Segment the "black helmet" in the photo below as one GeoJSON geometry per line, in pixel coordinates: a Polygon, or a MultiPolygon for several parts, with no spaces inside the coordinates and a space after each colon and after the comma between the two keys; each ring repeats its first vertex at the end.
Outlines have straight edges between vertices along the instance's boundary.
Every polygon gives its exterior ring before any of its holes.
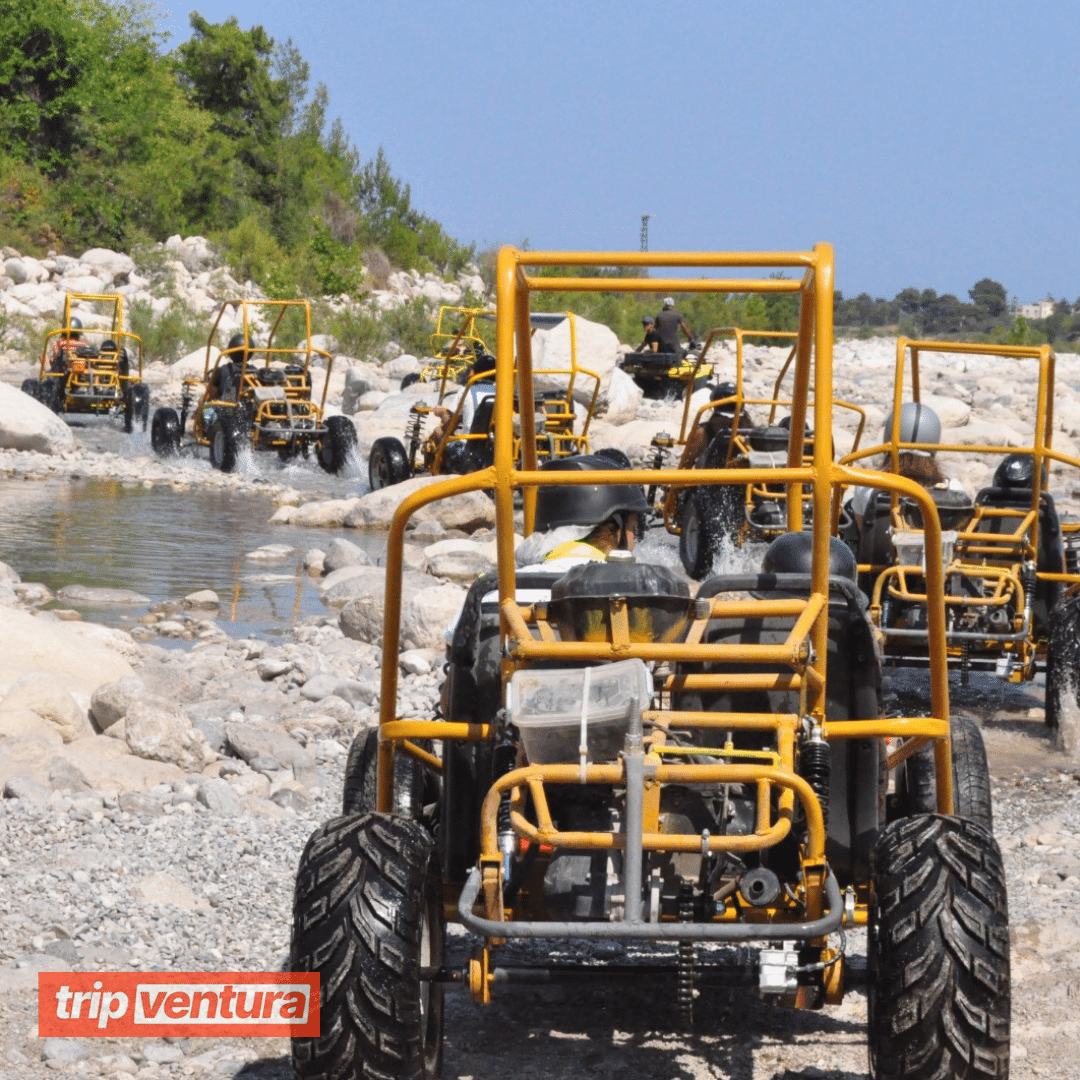
{"type": "MultiPolygon", "coordinates": [[[[813,533],[807,531],[784,533],[771,542],[765,553],[761,569],[766,573],[786,573],[811,574],[813,533]]],[[[842,541],[835,537],[830,537],[829,574],[855,581],[857,574],[857,564],[851,549],[842,541]]]]}
{"type": "Polygon", "coordinates": [[[244,334],[239,332],[233,334],[229,340],[226,350],[228,352],[245,348],[247,344],[244,334]]]}
{"type": "Polygon", "coordinates": [[[80,319],[76,316],[72,316],[69,323],[70,328],[77,329],[82,329],[83,325],[80,319]]]}
{"type": "Polygon", "coordinates": [[[471,367],[473,376],[494,372],[496,368],[496,357],[490,353],[486,352],[477,351],[471,367]]]}
{"type": "MultiPolygon", "coordinates": [[[[1026,489],[1030,491],[1033,485],[1034,471],[1034,459],[1031,454],[1021,453],[1013,453],[1004,458],[995,471],[993,479],[993,487],[1007,489],[1026,489]]],[[[1047,481],[1047,472],[1044,464],[1042,471],[1043,486],[1047,481]]]]}
{"type": "MultiPolygon", "coordinates": [[[[546,531],[567,525],[597,526],[619,512],[647,514],[650,508],[639,486],[632,484],[613,484],[609,485],[557,486],[542,486],[538,488],[536,508],[535,527],[536,531],[546,531]]],[[[581,455],[545,462],[541,471],[585,471],[608,470],[619,468],[611,460],[595,455],[581,455]]]]}
{"type": "Polygon", "coordinates": [[[104,340],[100,347],[100,352],[117,352],[118,348],[117,343],[111,339],[104,340]]]}

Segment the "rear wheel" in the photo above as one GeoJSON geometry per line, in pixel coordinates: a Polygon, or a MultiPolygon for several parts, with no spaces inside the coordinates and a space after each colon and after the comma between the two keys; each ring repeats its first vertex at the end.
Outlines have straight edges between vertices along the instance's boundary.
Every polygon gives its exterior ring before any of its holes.
{"type": "Polygon", "coordinates": [[[223,413],[215,417],[209,432],[209,451],[210,461],[213,467],[223,472],[230,472],[235,469],[238,453],[239,436],[235,420],[231,413],[223,413]]]}
{"type": "Polygon", "coordinates": [[[338,474],[346,465],[351,454],[355,451],[357,444],[357,435],[353,422],[344,416],[331,416],[326,423],[327,431],[318,448],[318,458],[320,466],[329,473],[338,474]]]}
{"type": "Polygon", "coordinates": [[[417,823],[389,815],[365,814],[335,818],[313,833],[302,856],[296,882],[291,959],[291,970],[320,973],[321,1036],[292,1039],[293,1065],[297,1078],[378,1076],[415,1080],[434,1080],[442,1070],[443,984],[421,978],[421,968],[440,968],[443,963],[445,931],[440,874],[431,836],[417,823]]]}
{"type": "Polygon", "coordinates": [[[25,379],[21,385],[21,391],[36,400],[41,401],[41,384],[39,380],[35,379],[25,379]]]}
{"type": "Polygon", "coordinates": [[[181,436],[181,421],[175,410],[168,407],[163,407],[155,410],[151,427],[151,444],[154,451],[158,456],[175,456],[180,452],[181,436]]]}
{"type": "Polygon", "coordinates": [[[371,490],[378,490],[401,482],[409,478],[409,465],[404,446],[398,439],[391,437],[384,437],[376,440],[372,446],[369,458],[369,483],[371,490]]]}
{"type": "MultiPolygon", "coordinates": [[[[976,822],[989,831],[993,829],[991,791],[987,759],[981,732],[977,724],[968,717],[953,716],[951,722],[952,763],[955,815],[976,822]]],[[[905,762],[905,781],[907,789],[907,811],[911,814],[931,814],[937,812],[937,800],[933,744],[929,744],[905,762]]]]}
{"type": "Polygon", "coordinates": [[[419,373],[413,372],[405,375],[401,380],[400,389],[404,390],[420,381],[420,377],[419,373]]]}
{"type": "Polygon", "coordinates": [[[137,382],[129,385],[125,393],[124,426],[125,432],[132,433],[137,423],[145,432],[149,416],[150,395],[149,388],[143,383],[137,382]]]}
{"type": "Polygon", "coordinates": [[[602,448],[594,452],[594,456],[602,458],[612,463],[615,467],[629,470],[631,467],[631,463],[627,454],[618,448],[609,447],[602,448]]]}
{"type": "Polygon", "coordinates": [[[978,823],[939,815],[922,815],[890,823],[879,835],[873,851],[873,895],[869,923],[869,1030],[870,1074],[873,1080],[919,1080],[943,1077],[969,1080],[1007,1077],[1009,1058],[1010,986],[1007,899],[1002,859],[992,835],[978,823]]]}

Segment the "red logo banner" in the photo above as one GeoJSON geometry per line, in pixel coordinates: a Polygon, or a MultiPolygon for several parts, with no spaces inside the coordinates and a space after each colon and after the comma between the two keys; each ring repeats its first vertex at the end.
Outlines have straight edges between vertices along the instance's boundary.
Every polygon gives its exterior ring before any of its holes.
{"type": "Polygon", "coordinates": [[[316,1036],[320,1034],[319,973],[137,972],[41,972],[38,979],[40,1036],[116,1037],[135,1036],[316,1036]]]}

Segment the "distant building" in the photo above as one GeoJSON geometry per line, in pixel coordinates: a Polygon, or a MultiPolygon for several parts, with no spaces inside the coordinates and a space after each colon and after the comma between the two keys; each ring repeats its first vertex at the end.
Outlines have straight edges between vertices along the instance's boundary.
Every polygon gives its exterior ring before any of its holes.
{"type": "Polygon", "coordinates": [[[1014,314],[1027,319],[1044,319],[1050,317],[1054,312],[1056,302],[1048,298],[1032,304],[1014,305],[1014,314]]]}

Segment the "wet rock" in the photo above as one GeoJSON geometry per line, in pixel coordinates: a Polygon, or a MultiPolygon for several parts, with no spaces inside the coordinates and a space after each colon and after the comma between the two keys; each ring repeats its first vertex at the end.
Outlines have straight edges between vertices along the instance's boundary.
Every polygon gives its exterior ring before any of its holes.
{"type": "Polygon", "coordinates": [[[372,566],[372,560],[363,549],[350,541],[339,538],[334,538],[327,547],[323,562],[324,570],[327,574],[347,566],[372,566]]]}
{"type": "Polygon", "coordinates": [[[62,602],[92,606],[103,605],[145,605],[150,603],[150,598],[133,590],[100,588],[75,584],[65,586],[58,591],[58,597],[62,602]]]}
{"type": "Polygon", "coordinates": [[[200,608],[217,608],[220,604],[220,600],[218,594],[209,588],[191,593],[184,597],[183,602],[185,607],[197,609],[200,608]]]}

